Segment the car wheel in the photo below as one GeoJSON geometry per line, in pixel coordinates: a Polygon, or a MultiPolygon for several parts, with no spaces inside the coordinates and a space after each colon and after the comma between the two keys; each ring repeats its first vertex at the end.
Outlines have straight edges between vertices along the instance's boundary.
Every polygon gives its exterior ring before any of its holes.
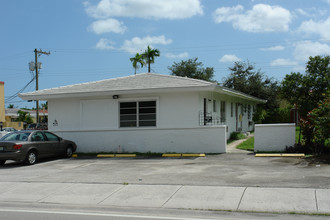
{"type": "Polygon", "coordinates": [[[6,161],[7,160],[0,160],[0,166],[4,165],[6,161]]]}
{"type": "Polygon", "coordinates": [[[37,159],[37,153],[34,151],[29,151],[24,162],[25,162],[26,165],[34,165],[36,163],[37,159]]]}
{"type": "Polygon", "coordinates": [[[73,151],[73,150],[72,146],[68,146],[66,149],[66,157],[68,158],[72,157],[73,151]]]}

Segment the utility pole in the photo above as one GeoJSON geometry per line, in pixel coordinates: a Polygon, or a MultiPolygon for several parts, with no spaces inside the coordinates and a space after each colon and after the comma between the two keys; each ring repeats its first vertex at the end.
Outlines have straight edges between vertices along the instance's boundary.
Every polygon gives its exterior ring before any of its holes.
{"type": "MultiPolygon", "coordinates": [[[[35,53],[35,63],[36,79],[36,91],[38,91],[38,86],[39,88],[38,83],[38,58],[41,54],[50,55],[50,52],[45,52],[40,49],[40,50],[35,49],[34,51],[35,53]]],[[[39,123],[39,100],[36,100],[36,122],[39,123]]]]}

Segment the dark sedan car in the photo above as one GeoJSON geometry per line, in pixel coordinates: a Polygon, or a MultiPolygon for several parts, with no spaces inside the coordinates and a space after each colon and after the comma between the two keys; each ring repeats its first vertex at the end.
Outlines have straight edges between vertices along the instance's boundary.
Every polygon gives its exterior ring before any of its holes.
{"type": "Polygon", "coordinates": [[[28,130],[26,131],[20,131],[12,132],[6,135],[0,139],[0,165],[4,164],[6,160],[10,160],[21,161],[28,165],[32,165],[36,163],[37,159],[40,158],[63,155],[67,157],[71,157],[76,150],[77,146],[73,141],[65,140],[52,133],[47,131],[35,130],[28,130]]]}

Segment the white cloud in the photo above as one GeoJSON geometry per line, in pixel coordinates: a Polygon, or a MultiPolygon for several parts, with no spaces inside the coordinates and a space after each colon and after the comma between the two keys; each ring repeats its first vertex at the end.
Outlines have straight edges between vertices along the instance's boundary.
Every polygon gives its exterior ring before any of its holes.
{"type": "Polygon", "coordinates": [[[224,7],[216,9],[216,10],[213,15],[214,21],[217,23],[226,22],[230,22],[236,20],[237,18],[244,9],[244,7],[240,5],[236,5],[238,6],[230,7],[224,7]]]}
{"type": "Polygon", "coordinates": [[[324,44],[319,42],[306,41],[302,41],[295,44],[295,48],[293,54],[295,58],[295,60],[299,61],[303,61],[306,62],[310,56],[325,55],[330,55],[330,47],[328,44],[324,44]]]}
{"type": "Polygon", "coordinates": [[[327,3],[330,4],[330,0],[323,0],[327,3]]]}
{"type": "Polygon", "coordinates": [[[113,45],[115,43],[110,40],[105,38],[101,38],[96,45],[96,48],[99,49],[104,50],[108,50],[115,49],[113,45]]]}
{"type": "Polygon", "coordinates": [[[151,46],[149,47],[154,47],[154,45],[165,45],[173,43],[171,39],[168,39],[163,35],[160,36],[147,36],[143,38],[135,37],[130,40],[125,40],[124,43],[120,49],[129,53],[133,54],[135,53],[144,51],[147,47],[149,45],[151,46]]]}
{"type": "Polygon", "coordinates": [[[111,32],[116,33],[123,33],[126,31],[127,27],[123,25],[123,22],[121,22],[115,19],[110,18],[110,19],[103,20],[99,20],[92,23],[88,28],[88,30],[93,32],[97,34],[107,33],[111,32]]]}
{"type": "Polygon", "coordinates": [[[279,58],[281,59],[277,59],[271,62],[270,65],[273,66],[297,66],[298,64],[298,62],[297,61],[293,61],[289,59],[285,59],[279,58]]]}
{"type": "Polygon", "coordinates": [[[92,17],[100,19],[100,18],[117,17],[135,17],[142,18],[165,19],[182,19],[191,17],[197,15],[203,15],[203,7],[199,0],[179,0],[181,1],[173,0],[108,0],[102,0],[96,5],[92,5],[91,3],[87,2],[84,3],[87,14],[92,17]]]}
{"type": "Polygon", "coordinates": [[[235,62],[240,61],[242,60],[235,55],[227,54],[223,56],[219,61],[220,62],[235,62]]]}
{"type": "Polygon", "coordinates": [[[309,16],[311,15],[304,10],[300,8],[298,9],[296,9],[295,12],[301,15],[305,16],[309,16]]]}
{"type": "Polygon", "coordinates": [[[224,7],[216,9],[213,16],[216,23],[231,22],[234,28],[245,31],[250,32],[258,33],[259,32],[285,32],[289,31],[289,25],[291,21],[292,17],[291,13],[286,9],[282,7],[278,6],[272,6],[264,4],[255,4],[252,9],[245,12],[243,6],[239,5],[232,7],[224,7]]]}
{"type": "Polygon", "coordinates": [[[274,60],[269,64],[272,66],[292,66],[293,71],[303,71],[305,67],[305,65],[308,60],[310,56],[315,56],[319,55],[321,56],[326,55],[330,55],[330,45],[318,42],[306,41],[300,41],[302,42],[298,42],[293,45],[294,49],[293,54],[293,59],[284,59],[282,58],[274,60]]]}
{"type": "Polygon", "coordinates": [[[271,47],[267,48],[262,48],[259,50],[266,51],[281,51],[285,49],[285,47],[280,45],[271,47]]]}
{"type": "Polygon", "coordinates": [[[307,35],[312,34],[317,34],[321,36],[324,40],[330,41],[330,17],[327,17],[329,18],[323,21],[318,21],[318,22],[311,20],[303,22],[298,29],[298,31],[306,33],[307,35]]]}
{"type": "Polygon", "coordinates": [[[179,54],[175,54],[169,53],[165,54],[166,57],[172,59],[181,59],[186,58],[190,55],[186,52],[184,52],[179,54]]]}

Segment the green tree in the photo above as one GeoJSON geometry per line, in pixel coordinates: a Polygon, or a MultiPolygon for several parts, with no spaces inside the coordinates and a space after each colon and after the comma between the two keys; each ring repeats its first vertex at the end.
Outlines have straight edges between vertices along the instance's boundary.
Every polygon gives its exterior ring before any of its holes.
{"type": "Polygon", "coordinates": [[[148,66],[148,70],[149,74],[151,72],[151,68],[150,67],[151,63],[154,63],[155,57],[159,57],[160,55],[160,53],[158,49],[152,49],[148,44],[147,50],[145,50],[145,51],[142,55],[143,59],[148,66]]]}
{"type": "Polygon", "coordinates": [[[289,103],[298,107],[300,115],[304,117],[310,111],[318,106],[318,102],[325,99],[328,93],[329,96],[330,70],[330,56],[320,57],[322,56],[316,56],[314,57],[310,57],[307,63],[306,70],[304,75],[300,73],[292,73],[286,76],[282,82],[281,89],[281,93],[282,97],[286,99],[289,103]]]}
{"type": "Polygon", "coordinates": [[[256,112],[254,116],[254,121],[259,122],[267,123],[272,122],[274,118],[279,118],[280,111],[278,110],[279,102],[277,96],[278,86],[278,82],[273,79],[266,76],[259,70],[255,70],[255,66],[247,62],[238,61],[234,63],[233,67],[229,67],[230,75],[223,80],[223,86],[234,89],[241,92],[263,99],[267,100],[266,104],[259,105],[256,112]]]}
{"type": "Polygon", "coordinates": [[[141,67],[142,68],[143,67],[145,63],[143,59],[143,55],[138,53],[136,53],[135,57],[130,58],[130,60],[132,63],[133,67],[135,70],[135,76],[136,74],[137,69],[139,69],[139,64],[141,67]]]}
{"type": "MultiPolygon", "coordinates": [[[[293,73],[286,75],[281,84],[281,90],[280,95],[284,98],[291,104],[297,106],[299,114],[302,120],[301,121],[302,133],[304,137],[306,145],[315,147],[312,143],[321,143],[321,140],[316,140],[314,136],[315,129],[320,130],[324,128],[320,128],[325,124],[316,124],[319,123],[315,121],[317,117],[312,117],[310,112],[314,109],[318,109],[320,101],[328,100],[330,95],[330,56],[316,56],[314,57],[310,57],[308,62],[307,62],[305,74],[297,73],[293,73]],[[317,129],[316,126],[320,126],[317,129]]],[[[316,110],[314,115],[317,115],[318,111],[316,110]]]]}
{"type": "Polygon", "coordinates": [[[27,122],[25,123],[29,124],[33,123],[32,116],[31,118],[30,113],[23,111],[20,110],[16,113],[18,113],[18,118],[17,116],[16,121],[21,122],[27,122]]]}
{"type": "Polygon", "coordinates": [[[209,81],[211,82],[215,82],[214,78],[213,80],[214,74],[214,69],[210,67],[208,67],[204,68],[202,62],[198,62],[198,58],[192,58],[194,59],[183,60],[177,64],[175,61],[173,65],[168,67],[168,68],[171,72],[171,76],[172,75],[191,78],[209,81]]]}
{"type": "Polygon", "coordinates": [[[7,108],[13,109],[14,108],[14,104],[9,104],[7,108]]]}
{"type": "Polygon", "coordinates": [[[45,109],[48,110],[48,101],[46,102],[41,104],[41,109],[45,109]]]}
{"type": "Polygon", "coordinates": [[[329,97],[324,100],[319,102],[318,107],[313,109],[311,112],[309,112],[307,116],[313,128],[312,137],[313,142],[314,142],[322,146],[325,146],[330,147],[330,99],[329,97]]]}

